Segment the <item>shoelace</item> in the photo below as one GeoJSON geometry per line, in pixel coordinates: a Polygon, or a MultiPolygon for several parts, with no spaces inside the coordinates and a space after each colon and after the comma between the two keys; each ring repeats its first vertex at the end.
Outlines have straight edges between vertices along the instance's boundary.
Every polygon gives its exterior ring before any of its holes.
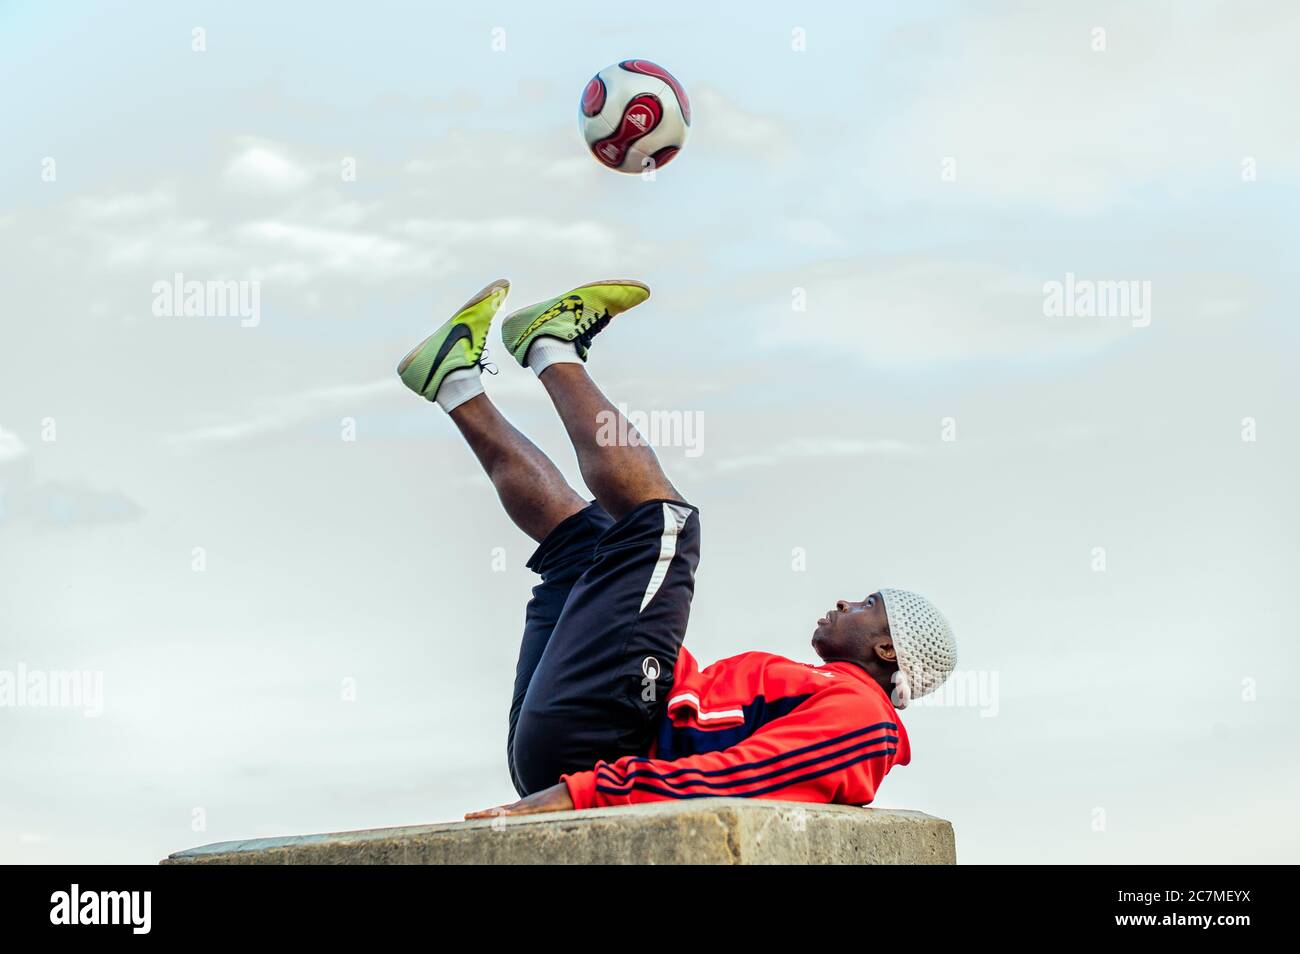
{"type": "Polygon", "coordinates": [[[499,367],[494,363],[487,360],[488,347],[485,345],[481,353],[477,364],[480,369],[487,372],[492,375],[499,374],[499,367]]]}
{"type": "Polygon", "coordinates": [[[608,324],[612,317],[607,310],[605,313],[584,331],[575,336],[574,341],[581,344],[583,348],[589,349],[593,338],[597,334],[608,324]]]}

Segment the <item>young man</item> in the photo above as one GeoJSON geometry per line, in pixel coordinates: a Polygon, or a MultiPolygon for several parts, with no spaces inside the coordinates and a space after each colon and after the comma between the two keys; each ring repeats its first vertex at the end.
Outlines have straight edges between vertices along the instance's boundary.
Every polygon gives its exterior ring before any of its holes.
{"type": "Polygon", "coordinates": [[[642,441],[608,442],[597,423],[618,414],[583,367],[595,338],[614,317],[649,298],[647,286],[627,279],[596,282],[516,312],[502,325],[503,344],[523,366],[533,368],[566,427],[594,503],[579,497],[544,454],[500,415],[483,390],[479,375],[489,327],[510,286],[501,279],[488,286],[401,361],[397,371],[408,387],[446,410],[487,472],[510,519],[540,545],[527,564],[542,577],[528,604],[509,720],[508,761],[519,802],[466,815],[471,818],[710,796],[737,796],[862,805],[871,802],[890,767],[910,761],[909,740],[895,710],[941,685],[956,664],[955,645],[946,619],[923,597],[886,588],[859,600],[841,600],[817,622],[811,644],[825,664],[817,667],[761,652],[745,653],[701,669],[683,645],[699,555],[699,511],[667,480],[651,448],[642,441]]]}

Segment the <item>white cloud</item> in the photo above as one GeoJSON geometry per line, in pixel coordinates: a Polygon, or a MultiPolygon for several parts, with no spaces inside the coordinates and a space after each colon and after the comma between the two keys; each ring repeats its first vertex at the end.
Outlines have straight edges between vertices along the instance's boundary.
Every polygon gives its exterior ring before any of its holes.
{"type": "MultiPolygon", "coordinates": [[[[376,233],[324,228],[278,220],[266,220],[243,224],[236,233],[241,240],[261,245],[276,252],[300,256],[296,267],[272,273],[305,281],[324,270],[341,271],[375,281],[425,270],[431,265],[429,250],[418,250],[404,242],[376,233]]],[[[255,267],[253,277],[264,277],[265,273],[255,267]]],[[[273,271],[277,267],[273,263],[265,267],[273,271]]]]}
{"type": "Polygon", "coordinates": [[[713,468],[714,472],[721,473],[771,466],[793,459],[825,457],[898,457],[911,456],[921,453],[921,449],[915,445],[892,439],[853,439],[830,436],[819,436],[793,439],[768,446],[759,451],[729,453],[718,461],[713,468]]]}
{"type": "Polygon", "coordinates": [[[133,499],[120,492],[99,490],[83,482],[62,480],[45,482],[33,488],[26,506],[26,513],[37,525],[45,527],[65,527],[86,526],[137,520],[144,514],[143,508],[133,499]]]}
{"type": "Polygon", "coordinates": [[[16,460],[27,455],[27,449],[24,443],[18,435],[0,427],[0,463],[16,460]]]}
{"type": "Polygon", "coordinates": [[[1147,187],[1196,194],[1187,182],[1209,176],[1228,187],[1238,183],[1241,159],[1253,155],[1274,175],[1300,174],[1300,150],[1292,122],[1278,120],[1293,111],[1285,93],[1300,84],[1300,61],[1293,54],[1299,8],[1271,6],[1267,30],[1245,11],[1228,15],[1217,5],[1097,3],[1071,12],[1056,5],[1018,3],[942,20],[943,28],[926,35],[925,61],[914,69],[919,91],[906,110],[881,117],[868,127],[868,141],[861,150],[869,183],[889,185],[888,195],[902,202],[921,194],[957,203],[966,197],[1040,204],[1071,212],[1091,212],[1147,187]],[[956,182],[940,179],[940,163],[946,156],[956,160],[956,182]],[[1104,27],[1106,51],[1093,51],[1093,29],[1104,27]]]}
{"type": "Polygon", "coordinates": [[[320,219],[323,223],[331,226],[345,228],[355,228],[375,212],[375,205],[349,200],[340,200],[331,194],[327,193],[322,195],[318,203],[314,200],[320,219]]]}
{"type": "Polygon", "coordinates": [[[171,441],[174,445],[184,447],[235,442],[285,430],[323,414],[336,412],[339,408],[362,406],[380,398],[400,392],[400,383],[395,376],[359,384],[345,384],[313,389],[262,400],[258,410],[248,416],[203,426],[172,436],[171,441]]]}
{"type": "Polygon", "coordinates": [[[779,305],[768,309],[769,318],[762,341],[769,346],[823,349],[828,342],[875,365],[911,366],[1094,351],[1138,331],[1126,320],[1050,319],[1043,315],[1042,279],[998,266],[907,257],[831,263],[788,275],[789,287],[801,287],[806,291],[806,312],[791,312],[788,291],[782,293],[779,305]]]}
{"type": "Polygon", "coordinates": [[[286,156],[277,146],[249,141],[225,169],[225,179],[235,188],[251,191],[285,192],[300,189],[311,181],[311,173],[306,167],[286,156]]]}
{"type": "MultiPolygon", "coordinates": [[[[485,174],[482,142],[473,150],[463,137],[452,137],[450,152],[434,160],[411,160],[405,167],[419,170],[429,163],[442,166],[437,190],[413,189],[360,200],[342,183],[320,175],[332,159],[245,136],[235,139],[235,155],[224,171],[228,182],[255,193],[247,197],[183,189],[184,183],[165,183],[146,191],[106,192],[71,200],[64,211],[77,243],[60,242],[58,254],[111,269],[166,275],[179,271],[198,277],[229,277],[281,283],[278,308],[304,305],[315,310],[324,299],[338,303],[340,289],[346,295],[370,294],[377,283],[389,290],[454,274],[470,259],[519,250],[520,246],[544,240],[550,260],[582,269],[610,268],[621,256],[636,255],[643,245],[596,218],[550,218],[545,195],[522,188],[522,201],[501,206],[501,214],[477,215],[447,197],[475,195],[485,174]]],[[[537,172],[524,158],[492,153],[498,168],[537,172]]]]}
{"type": "MultiPolygon", "coordinates": [[[[393,231],[424,244],[432,243],[452,249],[471,244],[517,248],[519,244],[543,237],[547,248],[556,256],[566,256],[583,265],[600,267],[611,263],[621,240],[613,228],[601,222],[590,220],[574,220],[555,222],[537,218],[507,216],[494,218],[468,219],[447,219],[437,218],[409,219],[395,226],[393,231]]],[[[629,244],[625,239],[621,241],[623,248],[629,244]]]]}
{"type": "Polygon", "coordinates": [[[703,85],[690,91],[693,109],[691,139],[688,139],[688,149],[698,137],[698,145],[710,150],[718,149],[747,160],[757,159],[771,160],[784,154],[792,139],[791,131],[782,121],[748,111],[715,87],[703,85]]]}
{"type": "Polygon", "coordinates": [[[120,222],[92,232],[94,242],[100,252],[100,262],[110,268],[150,268],[168,273],[175,268],[191,268],[196,264],[206,268],[219,268],[233,264],[236,260],[237,250],[230,247],[214,231],[210,222],[204,218],[167,216],[160,218],[145,218],[133,229],[120,222]]]}
{"type": "Polygon", "coordinates": [[[175,207],[175,195],[170,188],[161,186],[147,192],[123,193],[112,195],[86,197],[77,201],[74,209],[85,218],[92,220],[111,220],[136,218],[167,212],[175,207]]]}

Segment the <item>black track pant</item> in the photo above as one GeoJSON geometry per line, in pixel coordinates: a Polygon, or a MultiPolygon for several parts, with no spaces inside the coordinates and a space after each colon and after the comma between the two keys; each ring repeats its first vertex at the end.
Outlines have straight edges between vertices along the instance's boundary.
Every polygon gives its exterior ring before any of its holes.
{"type": "Polygon", "coordinates": [[[527,564],[542,577],[528,604],[509,722],[508,757],[513,784],[522,796],[557,783],[562,773],[589,770],[597,761],[647,753],[672,682],[673,672],[686,630],[699,555],[699,516],[697,508],[679,501],[656,500],[643,503],[616,523],[597,503],[566,519],[542,542],[527,564]]]}

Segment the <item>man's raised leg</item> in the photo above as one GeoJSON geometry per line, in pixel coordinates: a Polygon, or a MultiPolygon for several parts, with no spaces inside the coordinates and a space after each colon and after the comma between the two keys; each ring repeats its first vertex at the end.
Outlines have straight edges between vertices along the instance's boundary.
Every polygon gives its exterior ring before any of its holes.
{"type": "Polygon", "coordinates": [[[598,762],[647,752],[654,739],[659,717],[671,689],[689,614],[700,540],[698,509],[686,502],[666,478],[651,448],[640,441],[606,440],[607,435],[627,436],[629,428],[582,367],[593,339],[613,317],[646,299],[650,290],[636,281],[618,280],[586,284],[563,295],[514,312],[502,325],[505,346],[522,365],[536,372],[558,410],[576,450],[584,479],[598,503],[585,514],[600,513],[609,523],[594,543],[590,562],[572,587],[528,686],[515,726],[512,765],[519,790],[555,797],[552,786],[562,775],[589,769],[598,762]]]}
{"type": "Polygon", "coordinates": [[[585,508],[588,504],[571,489],[549,459],[530,441],[506,421],[486,397],[480,379],[487,336],[492,320],[509,290],[509,282],[500,278],[475,294],[464,306],[403,358],[397,369],[404,384],[427,400],[438,404],[455,422],[489,476],[508,515],[530,537],[539,542],[568,517],[585,508]]]}
{"type": "Polygon", "coordinates": [[[562,296],[514,312],[502,325],[503,342],[520,364],[535,370],[561,416],[577,454],[583,478],[598,503],[617,521],[648,500],[682,500],[663,472],[652,449],[643,441],[602,440],[602,435],[637,435],[582,368],[595,336],[605,328],[612,318],[649,298],[649,287],[633,280],[609,280],[581,286],[562,296]]]}
{"type": "Polygon", "coordinates": [[[508,722],[507,753],[511,776],[521,796],[529,790],[525,778],[536,777],[535,759],[546,756],[547,738],[526,731],[527,745],[515,745],[524,705],[572,589],[594,560],[597,543],[614,522],[598,505],[590,505],[570,488],[552,462],[497,411],[482,389],[480,374],[487,330],[509,284],[502,280],[488,286],[424,341],[403,358],[397,371],[407,386],[448,413],[487,472],[510,519],[539,544],[527,565],[541,577],[528,602],[508,722]]]}
{"type": "Polygon", "coordinates": [[[630,424],[620,420],[621,414],[599,389],[581,364],[557,362],[538,376],[551,398],[565,426],[576,453],[584,482],[602,506],[616,521],[647,500],[683,500],[663,472],[652,448],[642,440],[604,441],[600,435],[610,433],[632,437],[638,434],[630,424]],[[615,426],[601,426],[602,422],[618,422],[615,426]]]}
{"type": "Polygon", "coordinates": [[[480,394],[454,408],[449,414],[490,478],[507,514],[520,529],[534,540],[540,542],[565,519],[586,508],[588,504],[568,484],[547,456],[502,416],[485,394],[480,394]]]}

